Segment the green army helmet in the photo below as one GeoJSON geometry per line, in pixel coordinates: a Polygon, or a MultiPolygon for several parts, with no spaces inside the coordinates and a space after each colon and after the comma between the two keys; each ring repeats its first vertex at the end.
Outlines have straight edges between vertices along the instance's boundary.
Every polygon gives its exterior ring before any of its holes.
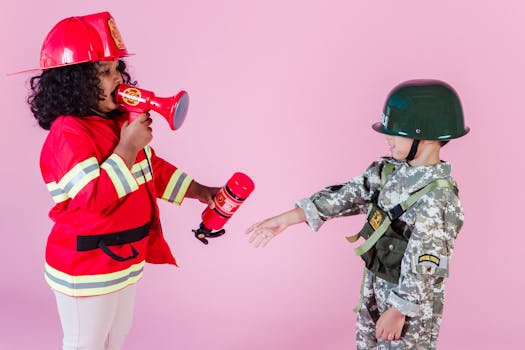
{"type": "Polygon", "coordinates": [[[446,83],[438,80],[423,79],[406,81],[396,86],[388,95],[380,121],[372,125],[373,129],[381,133],[406,137],[421,140],[440,140],[444,141],[460,137],[468,133],[470,129],[465,127],[461,103],[457,94],[453,88],[446,83]]]}

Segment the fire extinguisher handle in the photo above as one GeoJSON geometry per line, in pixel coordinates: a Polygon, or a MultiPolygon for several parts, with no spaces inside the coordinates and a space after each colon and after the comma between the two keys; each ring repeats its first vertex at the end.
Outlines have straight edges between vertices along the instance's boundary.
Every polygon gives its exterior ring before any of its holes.
{"type": "Polygon", "coordinates": [[[218,231],[212,231],[205,228],[202,223],[201,223],[199,228],[191,231],[195,233],[195,237],[199,240],[204,244],[208,245],[208,240],[205,238],[215,238],[221,236],[225,233],[225,232],[224,228],[218,231]]]}

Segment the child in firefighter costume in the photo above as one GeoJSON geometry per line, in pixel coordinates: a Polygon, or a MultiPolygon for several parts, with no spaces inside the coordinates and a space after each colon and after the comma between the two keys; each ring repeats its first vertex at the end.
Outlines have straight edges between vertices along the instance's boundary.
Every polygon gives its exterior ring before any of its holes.
{"type": "Polygon", "coordinates": [[[316,232],[325,221],[335,217],[362,214],[367,214],[367,220],[360,233],[346,238],[352,243],[364,238],[354,251],[364,259],[366,265],[361,290],[361,299],[357,308],[357,348],[361,350],[384,349],[435,349],[442,315],[445,279],[449,272],[449,260],[453,250],[455,239],[463,223],[463,211],[459,200],[455,181],[451,178],[451,164],[440,160],[440,149],[448,140],[465,135],[469,130],[465,127],[460,101],[455,91],[444,82],[432,80],[416,80],[403,83],[394,88],[388,96],[380,122],[373,125],[375,131],[385,134],[392,155],[373,162],[365,172],[344,183],[328,187],[296,203],[296,208],[256,224],[247,230],[256,246],[263,246],[290,225],[305,222],[316,232]]]}
{"type": "Polygon", "coordinates": [[[121,58],[129,55],[113,19],[108,12],[68,18],[58,23],[48,34],[42,46],[40,65],[41,74],[30,79],[32,92],[28,100],[32,111],[40,126],[49,131],[41,152],[40,165],[43,178],[54,201],[50,216],[54,223],[46,248],[45,279],[54,291],[64,334],[63,349],[120,349],[131,326],[136,282],[141,279],[145,263],[177,264],[162,234],[157,197],[179,205],[185,197],[195,198],[212,206],[212,198],[219,188],[202,186],[180,169],[160,158],[149,144],[152,138],[151,121],[148,113],[141,114],[131,123],[127,121],[127,115],[118,111],[114,96],[117,86],[122,83],[133,84],[121,58]]]}

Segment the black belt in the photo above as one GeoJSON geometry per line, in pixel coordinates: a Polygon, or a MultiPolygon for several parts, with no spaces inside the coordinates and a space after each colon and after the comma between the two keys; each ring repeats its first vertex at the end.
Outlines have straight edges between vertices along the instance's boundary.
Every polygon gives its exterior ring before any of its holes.
{"type": "Polygon", "coordinates": [[[125,261],[137,257],[138,253],[131,243],[139,241],[148,236],[149,233],[150,223],[143,225],[144,226],[118,232],[105,234],[84,236],[77,236],[77,251],[88,251],[97,249],[101,249],[110,257],[118,261],[125,261]],[[127,257],[122,257],[117,255],[110,250],[109,250],[108,246],[122,245],[124,244],[130,244],[132,255],[127,257]]]}

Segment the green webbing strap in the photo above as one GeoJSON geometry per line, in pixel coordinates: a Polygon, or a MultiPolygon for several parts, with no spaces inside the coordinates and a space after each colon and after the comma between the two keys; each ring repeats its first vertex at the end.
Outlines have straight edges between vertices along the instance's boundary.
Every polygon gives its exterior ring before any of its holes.
{"type": "MultiPolygon", "coordinates": [[[[422,197],[429,192],[435,189],[440,188],[448,188],[453,189],[455,192],[456,190],[455,186],[448,180],[442,179],[437,179],[430,183],[422,189],[418,191],[412,195],[406,200],[399,204],[402,209],[402,214],[422,197]]],[[[373,247],[386,231],[391,222],[390,217],[385,217],[383,221],[370,237],[362,244],[354,249],[355,253],[360,256],[364,254],[373,247]]]]}
{"type": "MultiPolygon", "coordinates": [[[[380,181],[380,185],[376,191],[378,193],[382,187],[383,187],[386,182],[388,178],[394,170],[395,168],[394,164],[390,163],[385,163],[382,168],[380,177],[381,177],[380,181]]],[[[346,238],[350,243],[354,243],[355,242],[360,238],[360,234],[358,233],[351,236],[347,236],[346,238]]],[[[370,211],[372,207],[371,203],[370,205],[367,212],[367,218],[370,213],[370,211]]],[[[364,251],[367,252],[365,251],[371,248],[369,248],[364,251]]],[[[357,254],[360,255],[362,254],[357,254]]]]}
{"type": "Polygon", "coordinates": [[[391,175],[395,168],[394,164],[390,163],[386,163],[383,167],[381,173],[381,178],[380,189],[383,187],[387,180],[390,175],[391,175]]]}
{"type": "Polygon", "coordinates": [[[422,189],[415,193],[406,200],[399,204],[404,212],[414,204],[422,197],[432,190],[439,188],[450,188],[456,192],[456,188],[449,180],[441,179],[437,179],[432,182],[426,186],[422,189]]]}
{"type": "Polygon", "coordinates": [[[364,254],[376,244],[376,243],[382,236],[385,232],[391,223],[390,219],[385,214],[385,217],[383,221],[370,237],[362,244],[354,249],[356,255],[360,256],[364,254]]]}

